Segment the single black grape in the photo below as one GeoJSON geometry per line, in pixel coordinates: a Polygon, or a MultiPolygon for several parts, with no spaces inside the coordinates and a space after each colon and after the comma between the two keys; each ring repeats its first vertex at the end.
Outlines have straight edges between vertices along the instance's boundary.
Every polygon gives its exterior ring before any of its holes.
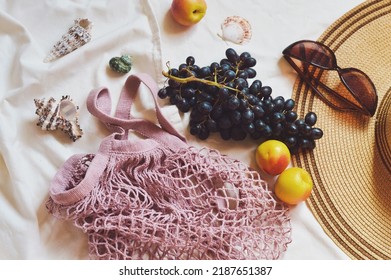
{"type": "Polygon", "coordinates": [[[207,93],[208,94],[212,97],[214,98],[217,93],[218,93],[219,89],[217,86],[211,85],[206,85],[205,88],[205,90],[207,93]]]}
{"type": "Polygon", "coordinates": [[[253,134],[256,131],[254,123],[250,122],[252,123],[243,124],[245,125],[242,126],[244,130],[245,131],[249,134],[253,134]]]}
{"type": "Polygon", "coordinates": [[[249,103],[246,99],[242,98],[241,100],[240,98],[240,104],[237,110],[241,111],[241,112],[249,108],[249,103]]]}
{"type": "Polygon", "coordinates": [[[251,54],[248,52],[242,52],[240,55],[240,60],[242,61],[246,61],[244,60],[251,57],[251,54]]]}
{"type": "Polygon", "coordinates": [[[168,70],[168,73],[173,76],[178,77],[179,75],[179,70],[175,68],[172,68],[168,70]]]}
{"type": "Polygon", "coordinates": [[[263,120],[259,119],[258,119],[254,121],[254,125],[256,130],[260,132],[264,132],[262,131],[265,130],[266,126],[266,124],[263,120]]]}
{"type": "Polygon", "coordinates": [[[237,77],[239,78],[248,79],[248,75],[246,71],[242,70],[241,70],[237,73],[237,77]]]}
{"type": "Polygon", "coordinates": [[[300,138],[298,139],[298,143],[300,147],[300,148],[305,149],[311,148],[310,147],[311,145],[310,140],[309,140],[305,138],[300,138]]]}
{"type": "Polygon", "coordinates": [[[285,104],[285,102],[283,98],[278,98],[277,100],[277,98],[273,100],[274,106],[274,110],[277,112],[282,112],[284,108],[285,104]]]}
{"type": "Polygon", "coordinates": [[[302,119],[298,119],[294,122],[299,129],[300,129],[300,127],[305,125],[305,121],[302,119]]]}
{"type": "Polygon", "coordinates": [[[254,119],[254,112],[250,109],[248,109],[244,111],[241,114],[241,119],[243,124],[246,124],[251,123],[254,119]]]}
{"type": "Polygon", "coordinates": [[[163,88],[159,89],[158,93],[158,97],[162,99],[166,98],[168,96],[167,94],[167,90],[166,88],[163,88]]]}
{"type": "Polygon", "coordinates": [[[249,104],[253,105],[257,103],[259,100],[255,100],[255,96],[251,94],[247,94],[246,96],[245,94],[245,99],[247,100],[249,104]]]}
{"type": "Polygon", "coordinates": [[[242,97],[246,96],[250,94],[250,91],[248,87],[244,87],[246,88],[241,89],[240,93],[240,97],[242,97]]]}
{"type": "Polygon", "coordinates": [[[311,128],[311,135],[310,135],[312,139],[316,140],[322,138],[323,134],[323,131],[321,129],[317,128],[311,128]]]}
{"type": "Polygon", "coordinates": [[[198,71],[199,73],[200,68],[199,66],[194,64],[195,65],[188,66],[188,69],[194,72],[194,74],[195,72],[197,77],[198,75],[198,71]]]}
{"type": "Polygon", "coordinates": [[[224,80],[222,81],[226,82],[229,82],[235,79],[236,75],[235,71],[231,70],[229,70],[225,72],[224,75],[224,80]]]}
{"type": "Polygon", "coordinates": [[[272,88],[269,86],[262,86],[261,89],[261,91],[263,98],[268,97],[270,96],[272,92],[272,88]]]}
{"type": "Polygon", "coordinates": [[[292,148],[296,146],[297,142],[297,138],[293,136],[288,136],[290,137],[285,138],[283,142],[287,145],[288,148],[292,148]]]}
{"type": "Polygon", "coordinates": [[[186,98],[190,98],[194,96],[195,96],[195,90],[192,88],[186,87],[184,87],[181,89],[181,93],[182,97],[186,98]]]}
{"type": "Polygon", "coordinates": [[[258,95],[261,91],[262,83],[260,80],[256,80],[254,81],[253,81],[250,87],[250,93],[254,95],[258,95]]]}
{"type": "Polygon", "coordinates": [[[297,135],[299,131],[299,130],[296,124],[294,123],[287,123],[285,126],[285,130],[287,135],[297,135]]]}
{"type": "Polygon", "coordinates": [[[212,72],[210,67],[209,66],[205,66],[205,67],[200,68],[198,72],[199,77],[202,78],[208,77],[212,75],[212,72]]]}
{"type": "Polygon", "coordinates": [[[244,65],[247,67],[254,67],[256,64],[257,63],[255,58],[251,57],[247,57],[244,61],[244,65]]]}
{"type": "Polygon", "coordinates": [[[241,78],[237,78],[234,83],[235,84],[235,88],[239,89],[237,90],[242,90],[244,88],[248,86],[248,84],[246,80],[246,79],[241,78]]]}
{"type": "Polygon", "coordinates": [[[283,114],[279,112],[274,112],[271,117],[271,123],[274,124],[280,123],[284,121],[285,119],[285,118],[284,114],[283,114]]]}
{"type": "Polygon", "coordinates": [[[220,67],[219,63],[215,62],[213,62],[210,64],[210,68],[212,72],[213,74],[214,72],[215,71],[220,67]]]}
{"type": "Polygon", "coordinates": [[[299,131],[300,134],[304,136],[310,136],[311,134],[311,126],[306,123],[302,125],[301,125],[298,127],[299,131]]]}
{"type": "Polygon", "coordinates": [[[180,99],[179,99],[176,105],[178,109],[182,112],[188,112],[190,109],[191,108],[189,103],[187,99],[183,98],[182,98],[180,99]]]}
{"type": "Polygon", "coordinates": [[[266,99],[268,100],[264,100],[263,103],[263,107],[266,113],[268,114],[274,111],[274,103],[270,100],[266,99]]]}
{"type": "Polygon", "coordinates": [[[193,65],[194,65],[195,61],[194,57],[192,56],[188,56],[186,59],[186,63],[188,66],[193,65]]]}
{"type": "Polygon", "coordinates": [[[280,136],[282,132],[284,127],[283,126],[281,123],[275,123],[271,126],[272,130],[272,134],[275,138],[276,137],[280,136]]]}
{"type": "Polygon", "coordinates": [[[294,122],[297,118],[298,116],[296,112],[294,111],[288,111],[286,112],[285,113],[285,118],[287,122],[294,122]]]}
{"type": "Polygon", "coordinates": [[[308,112],[305,116],[305,123],[306,123],[311,126],[315,125],[315,124],[317,120],[317,115],[313,112],[308,112]]]}
{"type": "Polygon", "coordinates": [[[251,78],[255,78],[257,73],[255,69],[251,68],[245,68],[244,71],[247,72],[248,78],[253,79],[251,78]]]}
{"type": "Polygon", "coordinates": [[[187,69],[188,65],[185,63],[183,63],[179,65],[178,69],[179,71],[183,69],[187,69]]]}
{"type": "Polygon", "coordinates": [[[208,127],[202,126],[198,134],[199,139],[204,140],[205,140],[209,137],[210,133],[208,129],[206,128],[208,127]]]}
{"type": "Polygon", "coordinates": [[[260,105],[255,105],[252,109],[254,113],[255,118],[259,118],[258,119],[263,117],[265,113],[265,112],[262,106],[260,105]]]}
{"type": "Polygon", "coordinates": [[[268,138],[272,136],[272,128],[268,125],[267,124],[262,132],[263,137],[268,138]]]}
{"type": "Polygon", "coordinates": [[[295,101],[292,99],[287,99],[285,102],[284,106],[284,110],[289,111],[293,109],[295,105],[295,101]]]}
{"type": "Polygon", "coordinates": [[[227,108],[230,110],[235,110],[240,106],[240,102],[239,98],[235,97],[237,96],[234,96],[230,97],[227,101],[227,108]]]}
{"type": "Polygon", "coordinates": [[[198,133],[199,133],[201,129],[201,125],[199,124],[193,124],[195,125],[191,125],[190,128],[190,134],[193,135],[198,135],[198,133]]]}
{"type": "Polygon", "coordinates": [[[197,106],[198,111],[203,115],[208,115],[213,109],[213,108],[212,104],[207,101],[202,101],[204,102],[200,102],[197,106]]]}
{"type": "Polygon", "coordinates": [[[220,66],[218,70],[219,72],[219,74],[223,75],[225,72],[231,69],[231,63],[230,65],[229,61],[226,61],[226,63],[220,64],[220,66]]]}
{"type": "Polygon", "coordinates": [[[239,57],[237,53],[234,49],[230,48],[228,48],[225,53],[227,58],[230,62],[236,64],[239,59],[239,57]]]}

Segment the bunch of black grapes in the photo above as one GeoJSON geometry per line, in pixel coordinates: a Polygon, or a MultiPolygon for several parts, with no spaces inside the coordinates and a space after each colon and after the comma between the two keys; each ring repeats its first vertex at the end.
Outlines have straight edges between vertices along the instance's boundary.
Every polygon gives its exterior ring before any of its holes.
{"type": "Polygon", "coordinates": [[[314,126],[317,120],[317,115],[313,112],[307,113],[304,119],[298,119],[298,114],[294,111],[295,101],[291,99],[285,99],[281,96],[272,97],[272,87],[263,85],[259,79],[254,79],[250,85],[249,80],[256,77],[256,72],[254,68],[257,62],[248,52],[244,52],[239,55],[233,48],[227,48],[225,57],[219,62],[214,62],[207,66],[201,67],[195,64],[195,59],[191,56],[187,57],[186,62],[163,73],[168,79],[166,86],[158,91],[159,98],[169,98],[171,104],[175,104],[181,112],[190,112],[190,134],[198,136],[201,140],[207,139],[211,133],[220,133],[222,139],[244,140],[247,136],[264,141],[270,139],[280,140],[286,144],[292,153],[297,153],[300,149],[309,150],[315,148],[315,141],[323,136],[322,130],[314,126]]]}

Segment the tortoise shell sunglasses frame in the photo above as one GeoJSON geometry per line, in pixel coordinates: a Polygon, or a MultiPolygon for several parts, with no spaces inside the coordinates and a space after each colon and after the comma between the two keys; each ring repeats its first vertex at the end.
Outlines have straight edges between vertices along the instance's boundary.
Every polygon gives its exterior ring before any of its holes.
{"type": "Polygon", "coordinates": [[[290,45],[282,51],[284,57],[293,68],[299,75],[302,80],[328,105],[335,109],[345,111],[345,110],[358,111],[369,116],[373,116],[377,108],[378,98],[374,84],[368,76],[361,70],[354,68],[340,68],[337,64],[336,56],[332,50],[327,46],[317,41],[305,40],[301,40],[290,45]],[[337,72],[341,81],[350,96],[346,96],[346,93],[338,92],[332,89],[319,80],[324,70],[337,72]],[[301,62],[301,67],[297,62],[301,62]],[[319,88],[323,88],[323,93],[319,88]]]}

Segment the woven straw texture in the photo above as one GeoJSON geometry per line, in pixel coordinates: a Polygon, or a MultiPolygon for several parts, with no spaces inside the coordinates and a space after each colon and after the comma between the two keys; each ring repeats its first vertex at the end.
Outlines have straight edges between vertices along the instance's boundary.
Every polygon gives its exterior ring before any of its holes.
{"type": "MultiPolygon", "coordinates": [[[[391,86],[391,1],[367,1],[345,14],[327,29],[318,40],[327,45],[335,52],[338,64],[341,68],[352,67],[360,69],[368,74],[376,86],[379,98],[379,104],[374,117],[370,118],[354,113],[344,113],[334,110],[321,101],[307,86],[298,79],[294,85],[293,96],[297,103],[299,116],[303,116],[307,111],[315,111],[318,116],[318,126],[323,129],[324,135],[313,152],[304,153],[293,158],[293,164],[304,168],[310,172],[314,181],[314,190],[308,201],[308,205],[319,222],[326,232],[341,249],[352,259],[391,259],[391,146],[387,139],[391,139],[390,127],[391,117],[391,86]]],[[[337,80],[328,74],[322,76],[323,83],[334,85],[337,80]]]]}

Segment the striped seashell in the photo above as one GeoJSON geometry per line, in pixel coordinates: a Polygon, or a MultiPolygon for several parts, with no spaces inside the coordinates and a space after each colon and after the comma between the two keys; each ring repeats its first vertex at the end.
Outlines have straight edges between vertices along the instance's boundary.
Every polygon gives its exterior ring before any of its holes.
{"type": "Polygon", "coordinates": [[[90,32],[92,27],[92,22],[85,18],[81,19],[80,18],[74,21],[75,24],[69,29],[67,33],[63,35],[61,39],[54,45],[50,53],[44,60],[44,62],[50,62],[55,60],[79,48],[89,42],[91,38],[90,32]]]}
{"type": "Polygon", "coordinates": [[[52,96],[49,100],[41,99],[34,99],[36,109],[35,113],[39,116],[37,126],[41,126],[42,130],[46,130],[51,131],[59,129],[67,133],[72,140],[75,141],[81,137],[83,133],[79,125],[78,120],[78,111],[79,107],[74,104],[69,95],[63,96],[61,100],[57,102],[52,96]]]}
{"type": "Polygon", "coordinates": [[[230,16],[225,19],[221,26],[222,31],[222,35],[219,36],[223,39],[223,40],[232,42],[236,44],[242,44],[246,43],[251,39],[252,35],[252,31],[250,23],[245,19],[239,16],[230,16]]]}
{"type": "Polygon", "coordinates": [[[120,73],[126,74],[127,73],[131,70],[132,66],[131,56],[129,55],[123,55],[120,57],[114,57],[110,59],[109,64],[110,68],[114,71],[120,73]]]}

